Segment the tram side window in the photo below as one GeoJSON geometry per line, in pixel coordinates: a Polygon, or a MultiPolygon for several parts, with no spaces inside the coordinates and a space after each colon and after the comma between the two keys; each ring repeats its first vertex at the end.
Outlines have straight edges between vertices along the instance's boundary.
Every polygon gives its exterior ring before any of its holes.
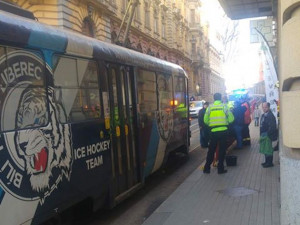
{"type": "Polygon", "coordinates": [[[48,123],[48,117],[45,82],[45,64],[42,55],[38,52],[25,49],[20,49],[2,46],[0,46],[0,84],[1,100],[0,98],[1,118],[6,118],[1,121],[1,131],[5,131],[28,128],[44,126],[48,123]]]}
{"type": "Polygon", "coordinates": [[[186,97],[185,99],[186,93],[186,82],[185,77],[175,76],[174,79],[174,93],[175,91],[174,100],[174,106],[177,107],[185,107],[186,105],[186,97]]]}
{"type": "Polygon", "coordinates": [[[153,112],[157,110],[157,104],[156,77],[154,72],[143,70],[139,70],[137,79],[138,85],[138,100],[139,104],[140,112],[153,112]]]}
{"type": "Polygon", "coordinates": [[[171,107],[173,101],[172,86],[172,77],[171,75],[163,74],[158,74],[157,79],[158,88],[159,102],[159,110],[163,110],[168,109],[171,107]]]}
{"type": "Polygon", "coordinates": [[[104,118],[106,118],[110,116],[110,110],[109,103],[110,101],[109,96],[108,83],[107,72],[105,67],[100,65],[100,68],[99,68],[101,72],[99,75],[99,78],[102,95],[103,104],[103,108],[104,118]]]}
{"type": "Polygon", "coordinates": [[[55,95],[56,101],[61,102],[63,106],[66,113],[66,118],[62,114],[60,117],[60,122],[64,123],[67,122],[75,122],[99,118],[101,114],[99,91],[99,87],[97,75],[97,64],[93,61],[86,60],[73,58],[63,57],[58,57],[57,55],[55,59],[56,65],[54,72],[54,77],[55,95]]]}

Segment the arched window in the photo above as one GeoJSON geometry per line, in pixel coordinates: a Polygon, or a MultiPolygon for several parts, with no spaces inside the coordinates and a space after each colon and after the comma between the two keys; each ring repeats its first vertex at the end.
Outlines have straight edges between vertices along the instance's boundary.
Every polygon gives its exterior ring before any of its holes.
{"type": "Polygon", "coordinates": [[[83,34],[90,37],[95,37],[94,26],[94,24],[92,20],[90,19],[92,18],[86,17],[83,22],[82,31],[83,34]]]}

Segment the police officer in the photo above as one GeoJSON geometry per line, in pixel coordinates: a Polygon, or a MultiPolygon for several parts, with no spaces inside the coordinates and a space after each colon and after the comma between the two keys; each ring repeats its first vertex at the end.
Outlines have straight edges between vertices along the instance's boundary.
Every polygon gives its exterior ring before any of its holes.
{"type": "Polygon", "coordinates": [[[214,93],[214,101],[213,105],[209,106],[206,111],[204,118],[204,123],[210,127],[211,131],[211,137],[208,151],[206,161],[203,172],[206,173],[210,173],[210,166],[213,161],[215,151],[218,143],[219,143],[219,151],[218,174],[222,174],[228,172],[224,168],[224,164],[223,164],[226,152],[226,144],[228,132],[228,125],[234,121],[234,117],[232,113],[226,105],[221,102],[222,96],[220,93],[214,93]]]}

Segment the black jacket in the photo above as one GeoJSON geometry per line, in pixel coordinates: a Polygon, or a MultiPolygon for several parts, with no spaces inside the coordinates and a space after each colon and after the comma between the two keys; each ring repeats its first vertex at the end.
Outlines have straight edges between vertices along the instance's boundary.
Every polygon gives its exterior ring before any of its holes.
{"type": "Polygon", "coordinates": [[[199,127],[203,127],[206,126],[204,122],[204,117],[206,110],[207,109],[203,107],[203,108],[199,111],[198,120],[199,127]]]}
{"type": "Polygon", "coordinates": [[[245,106],[239,105],[237,105],[233,110],[233,114],[235,119],[234,120],[234,125],[244,126],[242,125],[246,124],[244,122],[244,115],[246,111],[247,110],[245,106]]]}
{"type": "Polygon", "coordinates": [[[271,111],[270,111],[267,113],[262,114],[261,118],[260,127],[260,134],[265,133],[267,133],[268,137],[273,141],[277,140],[278,134],[276,122],[276,118],[275,117],[271,111]]]}

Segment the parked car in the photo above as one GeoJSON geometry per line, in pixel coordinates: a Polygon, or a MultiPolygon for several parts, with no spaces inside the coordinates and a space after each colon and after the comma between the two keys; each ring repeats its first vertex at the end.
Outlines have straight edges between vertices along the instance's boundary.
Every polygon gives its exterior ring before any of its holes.
{"type": "Polygon", "coordinates": [[[199,112],[203,107],[203,105],[204,101],[190,101],[190,108],[189,113],[190,111],[190,117],[198,117],[199,112]]]}

